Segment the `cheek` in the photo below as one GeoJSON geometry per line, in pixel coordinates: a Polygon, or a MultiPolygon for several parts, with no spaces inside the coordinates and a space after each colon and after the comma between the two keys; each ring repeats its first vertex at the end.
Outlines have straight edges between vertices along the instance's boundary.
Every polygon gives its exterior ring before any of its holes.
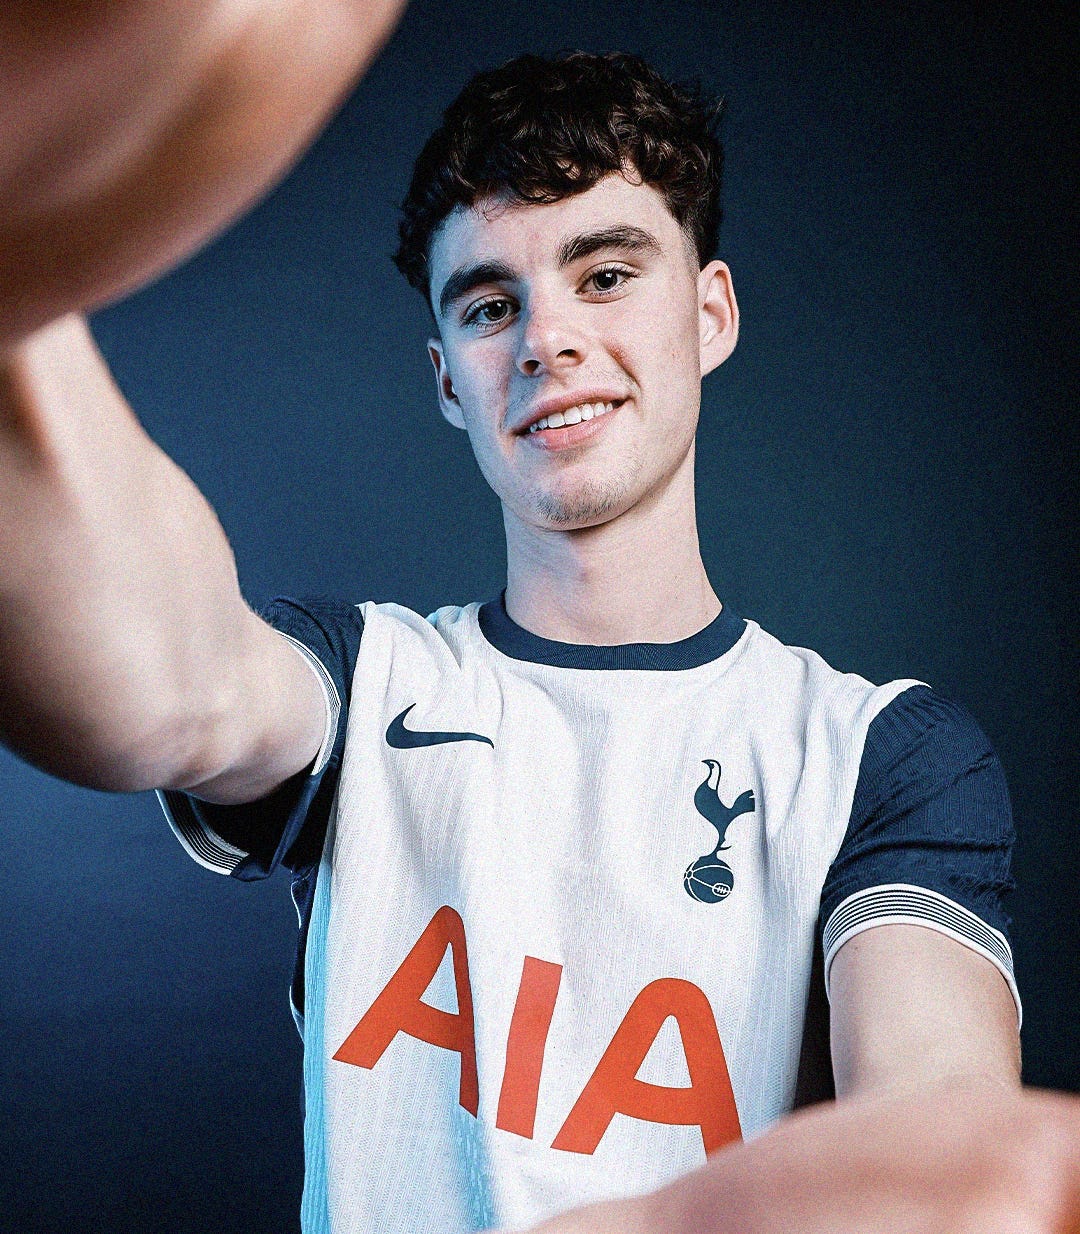
{"type": "Polygon", "coordinates": [[[651,387],[650,394],[666,403],[683,403],[687,395],[700,387],[700,356],[697,336],[683,324],[678,328],[672,328],[656,333],[650,341],[647,354],[642,360],[649,370],[641,376],[651,387]]]}
{"type": "Polygon", "coordinates": [[[447,354],[447,362],[454,376],[454,386],[475,401],[485,399],[506,380],[506,343],[500,343],[503,332],[486,339],[476,338],[447,354]]]}
{"type": "Polygon", "coordinates": [[[509,382],[505,355],[497,348],[478,345],[455,357],[451,369],[454,376],[454,386],[467,421],[498,419],[505,413],[509,382]]]}
{"type": "Polygon", "coordinates": [[[667,380],[679,384],[680,388],[688,381],[696,382],[700,380],[700,364],[696,292],[681,282],[671,279],[650,300],[646,308],[647,327],[642,333],[651,366],[662,370],[667,380]]]}
{"type": "Polygon", "coordinates": [[[465,427],[470,449],[479,470],[489,488],[502,498],[506,485],[505,480],[507,465],[500,448],[500,443],[492,440],[492,433],[489,422],[473,413],[465,415],[465,427]]]}

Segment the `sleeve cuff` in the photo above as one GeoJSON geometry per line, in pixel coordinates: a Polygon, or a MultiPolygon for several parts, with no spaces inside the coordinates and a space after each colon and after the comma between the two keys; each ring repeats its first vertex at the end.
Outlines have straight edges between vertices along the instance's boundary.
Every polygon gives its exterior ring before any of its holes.
{"type": "Polygon", "coordinates": [[[216,873],[231,875],[249,854],[222,838],[197,813],[191,798],[181,791],[157,789],[156,794],[169,826],[188,855],[202,867],[216,873]]]}
{"type": "MultiPolygon", "coordinates": [[[[232,875],[251,854],[231,843],[216,832],[191,796],[179,790],[159,790],[157,796],[169,826],[188,855],[202,867],[216,873],[232,875]]],[[[278,634],[295,648],[316,677],[325,702],[325,724],[321,744],[308,775],[309,780],[321,775],[333,752],[342,708],[340,695],[326,668],[310,649],[294,637],[279,630],[278,634]]]]}
{"type": "Polygon", "coordinates": [[[299,640],[282,631],[276,632],[295,648],[316,677],[323,695],[326,711],[323,739],[310,773],[313,777],[322,773],[333,750],[341,708],[341,701],[335,684],[321,661],[299,640]]]}
{"type": "Polygon", "coordinates": [[[912,924],[934,929],[975,951],[991,962],[1006,980],[1017,1009],[1018,1027],[1022,1019],[1022,1007],[1014,975],[1011,949],[1005,936],[963,906],[935,891],[907,884],[888,884],[860,890],[845,898],[831,914],[823,932],[823,945],[826,993],[829,994],[829,978],[833,957],[843,944],[866,929],[885,924],[912,924]]]}

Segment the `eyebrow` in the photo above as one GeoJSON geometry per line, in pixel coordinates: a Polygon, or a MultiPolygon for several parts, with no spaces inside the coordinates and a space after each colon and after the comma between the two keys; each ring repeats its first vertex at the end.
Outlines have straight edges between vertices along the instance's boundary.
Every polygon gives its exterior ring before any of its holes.
{"type": "Polygon", "coordinates": [[[512,282],[518,277],[517,272],[505,263],[497,261],[484,261],[459,268],[450,275],[439,296],[439,306],[440,314],[445,315],[451,305],[481,285],[494,282],[512,282]]]}
{"type": "MultiPolygon", "coordinates": [[[[659,255],[662,250],[659,241],[647,231],[631,225],[618,225],[571,237],[560,245],[557,255],[557,265],[562,268],[602,250],[615,249],[625,252],[643,252],[659,255]]],[[[519,278],[518,271],[502,261],[489,260],[476,263],[456,269],[447,280],[439,295],[439,313],[445,315],[452,304],[481,285],[496,282],[513,282],[519,278]]]]}
{"type": "Polygon", "coordinates": [[[558,255],[560,269],[604,249],[617,249],[627,252],[646,252],[657,256],[662,252],[660,242],[646,230],[630,225],[618,225],[573,237],[561,244],[558,255]]]}

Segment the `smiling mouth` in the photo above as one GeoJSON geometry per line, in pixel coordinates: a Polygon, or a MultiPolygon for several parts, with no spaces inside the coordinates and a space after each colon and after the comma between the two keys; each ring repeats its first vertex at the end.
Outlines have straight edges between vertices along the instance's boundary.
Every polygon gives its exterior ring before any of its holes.
{"type": "Polygon", "coordinates": [[[533,423],[526,430],[530,434],[577,424],[601,417],[621,405],[622,399],[611,402],[599,402],[583,403],[560,412],[556,412],[533,423]]]}

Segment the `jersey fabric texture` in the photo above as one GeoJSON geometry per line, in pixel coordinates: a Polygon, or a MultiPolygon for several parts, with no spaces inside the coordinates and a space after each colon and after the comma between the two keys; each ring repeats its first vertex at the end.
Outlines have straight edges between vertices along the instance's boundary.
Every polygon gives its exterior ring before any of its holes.
{"type": "Polygon", "coordinates": [[[1000,764],[971,716],[918,681],[877,685],[831,668],[814,651],[786,646],[727,607],[706,629],[677,643],[578,647],[541,638],[514,624],[502,599],[420,615],[395,604],[274,601],[265,616],[307,659],[327,693],[327,735],[313,767],[258,804],[220,808],[174,792],[160,794],[175,832],[197,862],[245,880],[289,869],[302,930],[293,1006],[304,1040],[306,1178],[301,1221],[307,1234],[520,1227],[589,1201],[649,1191],[700,1164],[714,1147],[761,1132],[794,1105],[813,985],[825,985],[836,949],[859,931],[888,922],[914,923],[945,933],[996,965],[1017,997],[1001,899],[1010,886],[1011,810],[1000,764]]]}

